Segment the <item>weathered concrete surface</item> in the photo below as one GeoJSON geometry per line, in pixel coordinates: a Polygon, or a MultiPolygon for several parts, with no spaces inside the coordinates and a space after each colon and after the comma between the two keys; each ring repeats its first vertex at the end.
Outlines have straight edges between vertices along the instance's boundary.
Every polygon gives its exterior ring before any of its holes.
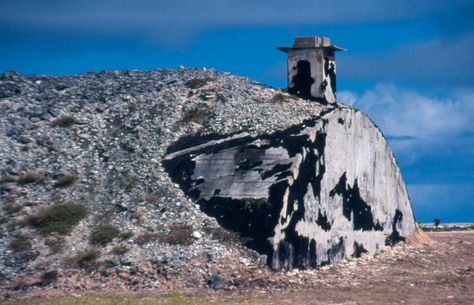
{"type": "Polygon", "coordinates": [[[365,115],[351,108],[338,107],[303,123],[271,134],[264,134],[254,137],[243,134],[220,136],[204,141],[197,138],[194,143],[188,139],[186,147],[175,145],[179,151],[170,150],[162,163],[168,172],[187,194],[197,201],[203,211],[216,218],[221,225],[238,232],[249,238],[248,246],[268,256],[268,264],[276,269],[307,268],[315,267],[341,260],[348,256],[356,257],[366,252],[377,253],[386,245],[392,245],[415,233],[414,219],[404,183],[393,155],[381,132],[365,115]]]}
{"type": "Polygon", "coordinates": [[[335,51],[340,51],[344,49],[331,45],[329,38],[323,37],[296,37],[294,43],[293,48],[280,47],[278,49],[288,54],[287,68],[288,74],[288,92],[309,99],[317,100],[323,102],[332,103],[336,103],[336,72],[335,51]]]}

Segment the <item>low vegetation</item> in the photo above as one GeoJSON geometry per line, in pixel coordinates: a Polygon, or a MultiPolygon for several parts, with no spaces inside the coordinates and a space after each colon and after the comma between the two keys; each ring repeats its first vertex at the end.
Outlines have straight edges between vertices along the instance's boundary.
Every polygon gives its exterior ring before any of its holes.
{"type": "Polygon", "coordinates": [[[32,183],[36,183],[40,184],[44,182],[45,181],[45,177],[44,175],[40,173],[29,172],[25,174],[18,177],[16,180],[17,183],[23,185],[32,183]]]}
{"type": "Polygon", "coordinates": [[[208,235],[213,239],[228,243],[245,243],[247,240],[238,234],[234,232],[229,231],[223,228],[219,227],[204,226],[202,229],[203,232],[208,235]]]}
{"type": "Polygon", "coordinates": [[[209,115],[207,110],[199,108],[194,108],[184,112],[183,115],[182,121],[186,123],[190,123],[192,122],[196,123],[201,124],[207,119],[209,115]]]}
{"type": "Polygon", "coordinates": [[[59,236],[57,237],[50,238],[44,241],[45,245],[49,247],[52,254],[53,253],[57,253],[61,251],[66,243],[64,238],[63,238],[59,236]]]}
{"type": "Polygon", "coordinates": [[[121,240],[126,240],[134,236],[133,232],[129,231],[125,231],[125,232],[120,233],[118,237],[121,240]]]}
{"type": "Polygon", "coordinates": [[[440,232],[459,231],[474,231],[474,225],[472,224],[470,225],[446,225],[442,226],[440,225],[437,227],[421,226],[421,229],[426,232],[440,232]]]}
{"type": "Polygon", "coordinates": [[[138,185],[139,181],[139,177],[134,175],[131,175],[125,178],[124,187],[126,192],[130,192],[131,191],[138,185]]]}
{"type": "Polygon", "coordinates": [[[42,209],[35,215],[29,216],[26,220],[26,224],[39,230],[43,234],[47,234],[55,232],[64,235],[69,234],[75,225],[76,225],[87,215],[88,211],[84,205],[68,202],[70,203],[56,204],[50,207],[42,209]]]}
{"type": "Polygon", "coordinates": [[[77,176],[72,174],[66,174],[68,175],[63,175],[58,178],[54,184],[55,187],[66,187],[72,185],[77,180],[77,176]]]}
{"type": "Polygon", "coordinates": [[[16,182],[16,178],[15,177],[10,175],[8,175],[0,177],[0,184],[3,183],[9,183],[16,182]]]}
{"type": "Polygon", "coordinates": [[[92,250],[88,250],[81,252],[74,256],[69,257],[64,260],[64,263],[71,266],[77,266],[82,268],[87,267],[93,264],[100,256],[100,252],[96,249],[90,249],[92,250]]]}
{"type": "Polygon", "coordinates": [[[9,246],[10,249],[14,252],[22,252],[26,251],[31,250],[32,246],[32,245],[29,239],[25,236],[16,236],[11,242],[9,246]]]}
{"type": "Polygon", "coordinates": [[[103,224],[98,227],[94,230],[92,232],[90,238],[91,243],[95,245],[105,246],[106,245],[112,241],[112,240],[120,235],[120,231],[115,227],[113,225],[107,224],[103,224]]]}
{"type": "Polygon", "coordinates": [[[23,206],[14,202],[7,202],[3,207],[4,211],[9,215],[17,213],[23,209],[23,206]]]}
{"type": "Polygon", "coordinates": [[[199,305],[224,304],[258,304],[269,303],[261,298],[254,298],[250,301],[248,298],[240,297],[229,299],[229,297],[217,297],[213,295],[209,297],[201,296],[194,296],[187,294],[174,292],[158,293],[145,292],[144,291],[132,293],[96,293],[90,294],[84,293],[60,296],[46,296],[27,299],[23,298],[16,300],[6,301],[5,304],[12,305],[91,305],[114,305],[118,304],[123,305],[199,305]]]}
{"type": "Polygon", "coordinates": [[[74,117],[70,116],[62,116],[56,119],[52,122],[52,126],[57,127],[62,127],[67,128],[72,126],[78,123],[76,119],[74,117]]]}
{"type": "Polygon", "coordinates": [[[191,89],[196,89],[204,86],[208,84],[209,82],[214,80],[214,79],[210,77],[205,77],[207,78],[196,78],[189,80],[185,83],[186,87],[187,87],[191,89]]]}
{"type": "Polygon", "coordinates": [[[192,231],[192,227],[186,224],[182,223],[174,223],[169,226],[169,232],[151,232],[142,234],[137,237],[137,244],[143,245],[150,242],[155,241],[163,242],[172,245],[189,245],[193,243],[192,231]]]}
{"type": "Polygon", "coordinates": [[[112,250],[112,253],[119,256],[123,255],[129,251],[129,248],[125,247],[127,246],[120,245],[119,246],[115,246],[112,250]]]}
{"type": "Polygon", "coordinates": [[[275,103],[282,103],[297,99],[293,96],[285,93],[278,92],[280,93],[276,93],[272,98],[271,101],[275,103]]]}

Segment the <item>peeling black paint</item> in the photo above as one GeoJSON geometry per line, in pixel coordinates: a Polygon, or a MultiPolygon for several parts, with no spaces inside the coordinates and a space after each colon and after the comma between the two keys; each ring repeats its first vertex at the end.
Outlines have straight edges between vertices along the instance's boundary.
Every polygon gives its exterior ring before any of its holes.
{"type": "MultiPolygon", "coordinates": [[[[221,136],[211,137],[222,139],[220,143],[201,147],[186,153],[178,154],[173,158],[164,160],[163,165],[174,181],[193,199],[198,203],[202,211],[215,218],[221,226],[239,233],[248,240],[247,246],[268,257],[267,264],[275,269],[310,268],[344,258],[345,252],[345,241],[342,236],[327,252],[327,259],[321,260],[317,255],[318,244],[315,240],[299,234],[296,227],[299,222],[306,220],[305,197],[310,190],[317,205],[321,197],[321,182],[326,172],[325,159],[326,134],[323,127],[328,121],[320,118],[313,118],[303,123],[278,132],[252,137],[248,136],[227,140],[221,136]],[[203,154],[212,155],[228,149],[234,149],[234,172],[228,174],[241,175],[248,171],[257,172],[263,181],[270,178],[276,181],[268,188],[268,197],[260,199],[223,197],[224,191],[219,189],[213,190],[213,196],[207,200],[201,197],[199,184],[204,183],[206,178],[192,179],[196,164],[193,158],[203,154]],[[292,163],[276,163],[270,170],[269,164],[262,168],[265,152],[271,148],[284,148],[290,157],[305,153],[297,171],[298,175],[290,185],[288,178],[296,173],[290,170],[292,163]],[[305,128],[314,127],[318,123],[322,123],[321,129],[316,131],[315,140],[311,141],[309,135],[302,134],[305,128]],[[279,223],[284,224],[282,231],[285,237],[275,245],[271,243],[279,223]],[[282,212],[285,195],[288,199],[286,209],[282,212]]],[[[383,227],[378,220],[374,219],[370,206],[361,198],[357,178],[350,186],[345,172],[329,194],[332,198],[337,195],[342,197],[343,205],[342,210],[343,216],[353,223],[353,230],[382,231],[383,227]]],[[[325,211],[318,207],[318,215],[311,215],[311,219],[323,230],[327,232],[331,230],[333,225],[325,211]]],[[[187,138],[184,143],[176,144],[181,150],[191,147],[196,143],[202,144],[199,138],[195,143],[191,138],[187,138]]],[[[366,251],[363,246],[355,243],[353,256],[357,256],[366,251]]],[[[395,223],[401,220],[401,215],[394,219],[393,235],[397,233],[395,223]]],[[[400,238],[394,235],[395,239],[400,238]]]]}
{"type": "Polygon", "coordinates": [[[330,79],[330,81],[331,89],[334,94],[336,93],[336,72],[335,65],[334,61],[329,58],[334,58],[334,51],[327,50],[326,52],[325,50],[324,63],[324,75],[330,79]]]}
{"type": "Polygon", "coordinates": [[[343,214],[350,222],[353,214],[353,229],[358,230],[369,231],[374,230],[379,231],[383,230],[378,221],[375,224],[371,208],[365,201],[361,198],[357,179],[355,179],[352,188],[347,182],[346,172],[344,172],[335,187],[330,191],[329,195],[333,198],[336,194],[342,197],[343,201],[343,214]]]}
{"type": "Polygon", "coordinates": [[[213,197],[208,200],[200,199],[196,202],[200,205],[201,210],[210,216],[215,217],[218,223],[222,226],[233,231],[237,232],[243,236],[248,238],[246,245],[260,253],[265,254],[270,254],[273,250],[267,238],[273,235],[273,229],[277,221],[281,206],[275,206],[265,200],[245,199],[235,199],[220,197],[213,197]]]}
{"type": "Polygon", "coordinates": [[[326,213],[324,213],[324,216],[321,212],[321,210],[319,210],[318,213],[318,217],[316,222],[324,231],[328,231],[331,229],[331,225],[328,220],[326,213]]]}
{"type": "Polygon", "coordinates": [[[291,162],[290,164],[278,164],[276,165],[270,170],[263,172],[261,175],[262,180],[264,180],[275,175],[275,174],[279,173],[280,174],[276,176],[278,180],[290,175],[291,175],[291,172],[289,170],[291,166],[291,162]]]}
{"type": "Polygon", "coordinates": [[[321,261],[321,266],[327,265],[336,260],[337,260],[337,258],[341,259],[345,257],[345,242],[343,237],[339,237],[339,239],[338,243],[333,245],[330,249],[327,250],[327,260],[322,262],[321,261]]]}
{"type": "MultiPolygon", "coordinates": [[[[187,153],[170,160],[164,160],[163,165],[174,181],[194,199],[205,213],[216,218],[222,226],[235,231],[249,238],[248,246],[261,253],[268,255],[270,265],[287,268],[291,268],[296,266],[305,268],[316,265],[316,244],[305,237],[298,235],[295,228],[297,223],[305,218],[304,198],[310,184],[315,198],[320,199],[321,183],[325,170],[324,160],[325,132],[317,132],[315,142],[310,141],[308,135],[300,134],[306,127],[314,127],[319,119],[311,119],[282,131],[271,134],[265,134],[256,138],[246,137],[225,141],[211,146],[199,148],[191,153],[187,153]],[[214,196],[207,200],[200,198],[199,185],[202,181],[192,181],[192,177],[195,166],[192,155],[209,154],[236,147],[240,147],[235,155],[235,175],[240,171],[257,170],[262,163],[261,158],[265,156],[265,151],[271,147],[283,147],[291,158],[306,151],[306,156],[300,165],[299,174],[294,183],[290,186],[286,177],[293,175],[289,170],[292,164],[277,164],[270,170],[260,174],[263,180],[275,175],[279,181],[270,186],[268,200],[236,199],[220,197],[220,190],[214,190],[214,196]],[[275,254],[268,238],[272,237],[279,218],[284,196],[288,192],[288,208],[281,222],[290,221],[285,230],[286,239],[279,246],[275,254]],[[256,140],[266,144],[257,146],[253,144],[256,140]],[[315,173],[318,166],[319,172],[315,173]]],[[[317,223],[325,230],[329,230],[331,226],[326,215],[319,213],[317,223]]],[[[176,144],[171,151],[175,151],[176,147],[185,149],[194,143],[201,143],[201,138],[195,142],[190,138],[185,138],[184,143],[176,144]]],[[[323,124],[328,122],[323,120],[323,124]]]]}
{"type": "Polygon", "coordinates": [[[234,155],[235,159],[236,169],[243,171],[247,171],[254,168],[259,166],[263,163],[261,159],[265,154],[265,150],[262,148],[255,148],[243,147],[234,155]]]}
{"type": "Polygon", "coordinates": [[[364,247],[362,244],[358,244],[355,240],[353,244],[354,251],[352,255],[350,255],[354,258],[362,257],[360,256],[363,254],[368,252],[364,247]]]}
{"type": "MultiPolygon", "coordinates": [[[[280,243],[279,248],[286,248],[283,252],[278,253],[278,257],[273,259],[272,266],[275,269],[296,267],[305,268],[315,264],[310,258],[315,257],[315,253],[311,253],[310,241],[307,237],[299,235],[296,230],[296,226],[305,216],[305,206],[304,202],[305,196],[308,191],[308,186],[311,185],[313,192],[314,198],[320,198],[321,181],[325,172],[324,157],[324,151],[326,134],[322,132],[317,132],[315,142],[305,141],[306,145],[303,149],[307,148],[307,153],[299,168],[299,175],[293,183],[288,189],[288,202],[286,214],[290,219],[288,224],[284,230],[285,236],[284,242],[280,243]],[[316,169],[319,164],[319,171],[317,174],[316,169]],[[286,256],[280,256],[284,252],[286,256]],[[297,253],[296,257],[293,253],[297,253]]],[[[277,199],[282,202],[283,197],[277,199]]]]}
{"type": "Polygon", "coordinates": [[[400,235],[400,234],[397,229],[397,223],[402,221],[403,215],[403,213],[398,209],[396,209],[393,219],[392,229],[392,233],[386,238],[385,243],[386,246],[392,246],[401,241],[405,241],[405,237],[400,235]]]}

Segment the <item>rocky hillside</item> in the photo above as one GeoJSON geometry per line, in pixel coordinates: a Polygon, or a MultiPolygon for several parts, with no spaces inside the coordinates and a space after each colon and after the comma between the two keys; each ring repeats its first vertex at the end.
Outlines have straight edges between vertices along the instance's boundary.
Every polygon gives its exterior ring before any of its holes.
{"type": "Polygon", "coordinates": [[[276,269],[315,267],[367,252],[376,253],[414,233],[415,229],[409,200],[395,160],[381,132],[365,115],[342,104],[325,105],[301,99],[242,77],[205,69],[105,72],[63,77],[27,76],[9,72],[0,76],[0,200],[1,204],[0,277],[4,283],[25,275],[42,272],[38,286],[66,276],[63,270],[99,270],[100,276],[128,280],[138,274],[145,287],[156,287],[160,279],[183,278],[182,285],[223,285],[237,268],[262,268],[267,264],[276,269]]]}

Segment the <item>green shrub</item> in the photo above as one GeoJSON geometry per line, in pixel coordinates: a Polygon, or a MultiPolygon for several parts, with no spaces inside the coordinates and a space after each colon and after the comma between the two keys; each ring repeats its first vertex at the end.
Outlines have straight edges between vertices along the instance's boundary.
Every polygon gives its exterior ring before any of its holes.
{"type": "Polygon", "coordinates": [[[31,243],[27,237],[23,236],[16,236],[11,242],[9,246],[10,249],[14,252],[22,252],[30,250],[32,247],[31,243]]]}
{"type": "Polygon", "coordinates": [[[91,249],[93,250],[88,250],[81,252],[74,256],[66,258],[64,261],[65,264],[70,265],[76,265],[80,267],[85,267],[89,266],[95,262],[100,256],[100,252],[95,249],[91,249]]]}
{"type": "Polygon", "coordinates": [[[182,223],[174,223],[169,226],[169,232],[159,232],[145,233],[137,237],[137,244],[142,245],[152,241],[156,241],[163,242],[167,243],[171,245],[188,245],[192,244],[194,240],[192,237],[192,227],[186,224],[182,223]]]}
{"type": "Polygon", "coordinates": [[[18,222],[20,221],[11,220],[13,221],[9,221],[6,225],[6,229],[10,232],[12,232],[16,230],[18,226],[19,226],[22,224],[18,222]]]}
{"type": "Polygon", "coordinates": [[[2,225],[8,223],[9,219],[8,217],[4,216],[0,216],[0,225],[2,225]]]}
{"type": "Polygon", "coordinates": [[[37,173],[29,172],[24,175],[19,176],[17,179],[17,183],[20,184],[25,185],[23,184],[37,183],[39,184],[44,182],[45,181],[45,177],[43,174],[37,173]]]}
{"type": "Polygon", "coordinates": [[[126,246],[120,245],[119,246],[115,246],[112,250],[112,253],[116,255],[120,256],[128,252],[129,250],[126,246]]]}
{"type": "Polygon", "coordinates": [[[193,122],[201,124],[207,119],[209,114],[206,110],[199,108],[193,108],[184,112],[182,120],[183,122],[188,123],[193,122]]]}
{"type": "Polygon", "coordinates": [[[186,87],[187,87],[191,89],[196,89],[204,86],[209,82],[214,80],[214,79],[210,77],[205,77],[207,78],[196,78],[189,80],[185,83],[186,87]]]}
{"type": "Polygon", "coordinates": [[[54,120],[52,123],[53,126],[62,127],[70,127],[77,123],[77,121],[74,117],[70,116],[63,116],[54,120]]]}
{"type": "Polygon", "coordinates": [[[284,93],[278,92],[280,93],[277,93],[272,97],[271,101],[277,103],[282,103],[287,102],[291,100],[295,100],[295,97],[291,95],[284,93]]]}
{"type": "Polygon", "coordinates": [[[54,232],[64,235],[70,233],[73,227],[77,224],[87,215],[88,211],[86,207],[82,205],[70,202],[71,203],[60,204],[56,204],[48,208],[41,209],[36,215],[29,216],[26,220],[26,224],[36,228],[43,234],[48,234],[54,232]]]}
{"type": "Polygon", "coordinates": [[[161,235],[161,233],[151,232],[147,232],[137,236],[136,242],[137,244],[142,245],[146,244],[152,241],[158,240],[161,235]]]}
{"type": "Polygon", "coordinates": [[[64,238],[60,237],[56,237],[58,238],[52,238],[48,239],[45,241],[45,245],[49,247],[52,253],[56,253],[60,252],[63,248],[65,244],[65,242],[64,238]]]}
{"type": "Polygon", "coordinates": [[[0,179],[0,183],[7,183],[16,182],[16,178],[15,177],[10,175],[5,175],[7,176],[2,176],[0,179]]]}
{"type": "Polygon", "coordinates": [[[229,243],[244,243],[248,240],[236,233],[231,231],[226,230],[223,228],[219,227],[203,226],[202,231],[208,235],[213,239],[229,243]]]}
{"type": "Polygon", "coordinates": [[[138,185],[139,182],[139,178],[136,176],[132,175],[127,177],[126,176],[125,183],[125,191],[129,192],[138,185]]]}
{"type": "Polygon", "coordinates": [[[193,231],[191,226],[188,225],[183,223],[174,223],[169,226],[170,231],[164,234],[163,239],[163,241],[169,244],[189,245],[193,243],[194,240],[192,236],[193,231]]]}
{"type": "Polygon", "coordinates": [[[120,233],[118,237],[122,240],[126,240],[130,238],[134,235],[133,232],[129,231],[125,231],[125,232],[120,233]]]}
{"type": "Polygon", "coordinates": [[[59,177],[56,181],[54,185],[56,187],[66,187],[71,185],[77,180],[77,176],[76,175],[68,174],[69,175],[64,175],[59,177]]]}
{"type": "Polygon", "coordinates": [[[115,238],[119,236],[120,232],[117,228],[109,224],[103,224],[98,227],[93,231],[92,232],[90,238],[91,243],[95,245],[105,246],[115,238]]]}
{"type": "Polygon", "coordinates": [[[23,209],[23,206],[15,203],[13,202],[8,202],[10,203],[6,203],[3,208],[7,214],[13,214],[18,212],[23,209]]]}

